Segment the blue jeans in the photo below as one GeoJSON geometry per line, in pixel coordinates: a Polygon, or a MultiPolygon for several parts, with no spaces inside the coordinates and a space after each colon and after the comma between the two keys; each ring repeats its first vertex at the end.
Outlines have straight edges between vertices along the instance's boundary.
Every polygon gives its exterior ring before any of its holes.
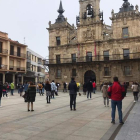
{"type": "Polygon", "coordinates": [[[122,101],[117,101],[113,100],[111,101],[112,105],[112,121],[115,121],[115,117],[116,107],[117,105],[119,117],[119,121],[122,122],[122,101]]]}
{"type": "Polygon", "coordinates": [[[44,93],[44,88],[42,88],[42,92],[44,93]]]}
{"type": "Polygon", "coordinates": [[[11,89],[11,95],[13,95],[14,89],[11,89]]]}

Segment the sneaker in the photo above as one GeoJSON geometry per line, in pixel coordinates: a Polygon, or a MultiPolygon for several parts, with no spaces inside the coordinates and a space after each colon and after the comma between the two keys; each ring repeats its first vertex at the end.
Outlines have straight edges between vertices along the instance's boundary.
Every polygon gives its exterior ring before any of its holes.
{"type": "Polygon", "coordinates": [[[120,122],[121,125],[125,124],[123,123],[125,122],[120,122]]]}
{"type": "Polygon", "coordinates": [[[115,121],[110,122],[113,124],[115,124],[115,121]]]}

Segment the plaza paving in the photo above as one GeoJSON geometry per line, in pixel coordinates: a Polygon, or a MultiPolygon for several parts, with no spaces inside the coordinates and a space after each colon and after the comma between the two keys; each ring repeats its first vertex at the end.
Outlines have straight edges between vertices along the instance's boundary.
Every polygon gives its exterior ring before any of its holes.
{"type": "MultiPolygon", "coordinates": [[[[111,121],[111,107],[104,107],[103,102],[102,94],[98,92],[99,93],[92,95],[92,100],[87,100],[86,95],[77,96],[77,111],[70,111],[69,104],[69,97],[68,93],[59,93],[59,96],[51,100],[51,104],[46,104],[46,96],[39,96],[37,93],[36,101],[34,104],[34,108],[35,112],[27,112],[27,104],[23,100],[16,92],[15,96],[9,96],[9,98],[2,98],[2,108],[0,108],[0,140],[100,140],[109,129],[112,126],[111,121]]],[[[132,94],[128,94],[128,95],[123,102],[123,112],[128,107],[133,100],[132,94]]]]}

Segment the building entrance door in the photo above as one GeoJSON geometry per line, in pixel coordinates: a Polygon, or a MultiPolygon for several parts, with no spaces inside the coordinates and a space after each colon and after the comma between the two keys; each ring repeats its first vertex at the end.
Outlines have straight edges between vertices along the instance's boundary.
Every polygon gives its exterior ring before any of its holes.
{"type": "Polygon", "coordinates": [[[95,81],[96,83],[96,76],[94,72],[90,70],[86,72],[84,76],[84,82],[86,82],[86,83],[90,80],[92,80],[94,82],[95,81]]]}

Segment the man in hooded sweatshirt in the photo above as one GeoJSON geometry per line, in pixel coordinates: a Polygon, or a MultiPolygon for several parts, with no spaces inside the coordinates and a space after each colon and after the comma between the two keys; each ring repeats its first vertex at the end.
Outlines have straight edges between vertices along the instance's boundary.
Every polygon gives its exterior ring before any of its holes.
{"type": "Polygon", "coordinates": [[[74,107],[74,111],[76,111],[76,104],[77,90],[77,86],[74,78],[72,78],[70,83],[69,84],[68,88],[70,96],[70,110],[72,110],[72,104],[74,107]]]}

